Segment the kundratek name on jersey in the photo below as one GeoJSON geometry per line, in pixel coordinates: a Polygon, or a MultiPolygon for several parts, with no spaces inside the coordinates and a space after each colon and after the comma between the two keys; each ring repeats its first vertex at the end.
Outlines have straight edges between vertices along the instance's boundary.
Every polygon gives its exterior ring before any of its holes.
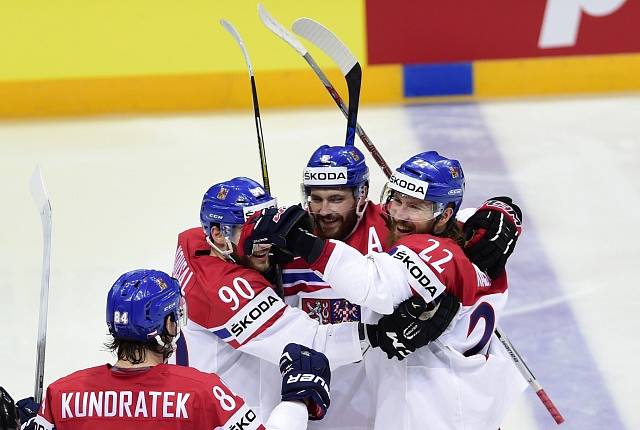
{"type": "Polygon", "coordinates": [[[88,392],[62,392],[61,413],[62,418],[102,417],[165,418],[188,419],[187,402],[191,394],[183,392],[165,391],[106,391],[88,392]]]}

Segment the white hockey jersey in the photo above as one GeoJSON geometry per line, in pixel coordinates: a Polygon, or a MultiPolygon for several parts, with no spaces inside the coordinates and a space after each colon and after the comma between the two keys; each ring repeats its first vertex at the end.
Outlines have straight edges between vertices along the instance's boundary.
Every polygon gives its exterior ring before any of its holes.
{"type": "Polygon", "coordinates": [[[257,272],[210,255],[210,247],[206,242],[201,228],[194,228],[179,234],[174,275],[181,284],[187,304],[188,314],[188,325],[183,329],[174,360],[177,364],[188,365],[204,372],[215,372],[255,410],[263,420],[267,420],[272,409],[279,403],[281,382],[278,364],[282,350],[289,343],[299,343],[326,354],[333,369],[362,359],[357,322],[332,325],[321,325],[298,309],[289,307],[275,292],[267,281],[257,272]]]}
{"type": "Polygon", "coordinates": [[[498,428],[512,401],[526,388],[526,383],[497,342],[491,342],[493,331],[507,299],[506,275],[493,282],[473,265],[453,241],[428,235],[412,235],[401,239],[388,253],[372,253],[364,257],[356,250],[340,242],[334,241],[327,242],[321,257],[310,267],[338,293],[350,301],[384,314],[390,314],[396,305],[415,294],[430,302],[446,290],[460,299],[461,307],[453,322],[438,340],[412,354],[405,361],[389,360],[382,351],[372,350],[365,355],[364,361],[374,397],[375,429],[493,429],[498,428]]]}

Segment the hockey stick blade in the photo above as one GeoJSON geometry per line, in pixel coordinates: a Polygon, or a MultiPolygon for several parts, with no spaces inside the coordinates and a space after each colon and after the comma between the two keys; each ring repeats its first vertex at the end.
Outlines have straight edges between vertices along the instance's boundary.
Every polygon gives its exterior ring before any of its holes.
{"type": "Polygon", "coordinates": [[[308,40],[317,46],[331,58],[338,66],[342,73],[345,77],[349,72],[358,62],[356,58],[341,40],[332,32],[318,22],[308,18],[300,18],[293,23],[292,28],[294,32],[308,40]]]}
{"type": "Polygon", "coordinates": [[[45,189],[42,177],[41,170],[39,166],[37,166],[32,175],[30,182],[30,188],[31,194],[38,209],[41,216],[47,216],[51,214],[51,209],[50,202],[45,189]]]}
{"type": "Polygon", "coordinates": [[[301,42],[283,26],[271,16],[261,4],[258,4],[258,13],[261,20],[266,27],[275,34],[290,45],[295,50],[302,56],[307,55],[307,50],[301,42]]]}
{"type": "MultiPolygon", "coordinates": [[[[331,83],[310,54],[294,34],[291,33],[274,18],[260,5],[258,7],[260,18],[264,25],[277,36],[291,46],[298,54],[302,56],[312,69],[345,117],[348,118],[348,111],[344,102],[331,83]]],[[[356,121],[356,132],[365,146],[387,177],[391,176],[391,170],[369,138],[362,127],[356,121]]]]}
{"type": "Polygon", "coordinates": [[[308,18],[300,18],[294,22],[292,29],[297,34],[312,42],[336,62],[347,82],[349,97],[349,102],[347,116],[347,131],[345,143],[346,146],[353,145],[355,137],[362,74],[360,65],[355,57],[346,46],[337,36],[325,27],[313,20],[308,18]]]}
{"type": "Polygon", "coordinates": [[[240,47],[244,57],[246,64],[248,68],[249,74],[252,78],[254,75],[253,68],[247,51],[244,43],[241,37],[233,25],[228,21],[221,19],[220,23],[231,35],[235,40],[240,47]]]}
{"type": "MultiPolygon", "coordinates": [[[[352,64],[358,63],[357,59],[345,45],[327,29],[320,24],[306,18],[302,18],[293,23],[293,29],[303,37],[309,35],[311,43],[316,43],[316,40],[325,47],[319,46],[340,67],[342,71],[352,64]],[[321,39],[313,35],[317,32],[323,35],[321,39]],[[330,50],[329,46],[334,46],[330,50]]],[[[333,99],[344,115],[348,118],[348,111],[342,99],[326,76],[315,62],[309,53],[303,56],[307,62],[318,76],[333,99]]],[[[367,149],[384,173],[387,178],[393,173],[384,159],[361,126],[355,121],[356,132],[367,149]]]]}
{"type": "Polygon", "coordinates": [[[249,55],[243,40],[239,33],[229,21],[222,19],[220,23],[231,35],[239,46],[245,59],[249,74],[252,93],[252,99],[254,110],[254,116],[257,135],[260,162],[261,166],[261,172],[263,181],[263,185],[266,191],[270,194],[270,184],[266,158],[266,152],[264,146],[264,141],[260,115],[256,84],[252,64],[249,55]]]}
{"type": "Polygon", "coordinates": [[[51,241],[52,231],[52,212],[50,202],[46,192],[42,178],[41,171],[38,165],[35,170],[30,181],[30,189],[41,218],[43,234],[43,262],[41,282],[39,317],[37,343],[36,366],[34,393],[35,401],[39,403],[42,399],[44,374],[46,344],[48,301],[50,274],[51,241]]]}

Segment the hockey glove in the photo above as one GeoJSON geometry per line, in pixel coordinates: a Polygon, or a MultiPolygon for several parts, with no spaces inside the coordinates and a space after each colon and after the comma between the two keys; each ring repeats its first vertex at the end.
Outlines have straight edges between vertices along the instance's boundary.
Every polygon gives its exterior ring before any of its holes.
{"type": "Polygon", "coordinates": [[[386,319],[386,316],[380,319],[378,323],[374,325],[370,324],[366,324],[366,335],[369,342],[373,348],[377,347],[386,353],[389,359],[396,358],[401,361],[416,349],[410,344],[403,341],[399,334],[399,327],[395,326],[393,319],[386,319]]]}
{"type": "Polygon", "coordinates": [[[388,358],[396,357],[400,360],[404,359],[408,354],[436,339],[445,331],[455,316],[460,306],[456,297],[444,291],[436,305],[428,304],[420,297],[415,296],[401,303],[392,314],[382,317],[376,326],[367,326],[367,333],[372,347],[378,346],[387,354],[388,358]]]}
{"type": "Polygon", "coordinates": [[[17,409],[19,413],[20,420],[22,425],[21,430],[34,430],[38,427],[34,421],[40,407],[40,405],[35,401],[33,397],[29,397],[20,400],[16,403],[17,409]]]}
{"type": "Polygon", "coordinates": [[[311,233],[311,219],[308,213],[298,205],[295,206],[265,209],[256,221],[252,236],[245,241],[245,254],[249,256],[254,245],[265,244],[271,244],[294,255],[302,257],[306,261],[311,264],[318,258],[324,245],[324,241],[311,233]]]}
{"type": "Polygon", "coordinates": [[[517,240],[522,230],[522,211],[509,197],[494,197],[484,202],[482,206],[466,221],[463,227],[466,241],[465,254],[475,265],[494,279],[503,272],[507,260],[513,251],[517,240]]]}
{"type": "Polygon", "coordinates": [[[18,416],[16,408],[14,401],[7,391],[4,388],[0,387],[0,429],[5,430],[12,430],[19,429],[18,416]]]}
{"type": "Polygon", "coordinates": [[[331,374],[329,363],[327,357],[321,353],[301,345],[290,343],[284,349],[280,361],[280,371],[283,377],[281,394],[283,401],[297,400],[306,403],[310,420],[319,420],[323,418],[330,404],[330,398],[329,389],[331,374]]]}

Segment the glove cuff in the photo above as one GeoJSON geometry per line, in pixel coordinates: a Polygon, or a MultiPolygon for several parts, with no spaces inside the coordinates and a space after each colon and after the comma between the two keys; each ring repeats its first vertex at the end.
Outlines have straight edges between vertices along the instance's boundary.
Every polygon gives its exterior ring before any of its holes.
{"type": "Polygon", "coordinates": [[[307,263],[312,264],[319,258],[324,247],[325,241],[310,233],[300,228],[294,228],[289,234],[286,241],[287,243],[287,247],[297,255],[304,259],[307,263]]]}
{"type": "Polygon", "coordinates": [[[361,324],[365,336],[365,340],[368,340],[368,342],[373,348],[379,347],[379,341],[377,331],[377,325],[367,324],[361,324]]]}

